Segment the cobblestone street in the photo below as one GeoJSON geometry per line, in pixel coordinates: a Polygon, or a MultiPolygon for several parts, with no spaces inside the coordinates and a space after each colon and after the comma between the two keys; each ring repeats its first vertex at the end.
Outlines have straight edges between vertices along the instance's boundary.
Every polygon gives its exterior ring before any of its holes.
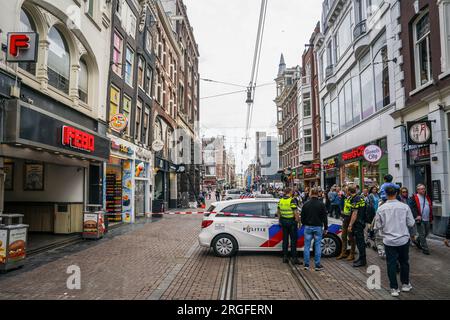
{"type": "MultiPolygon", "coordinates": [[[[325,270],[321,272],[296,270],[282,262],[279,253],[241,253],[235,258],[216,258],[211,250],[199,247],[197,239],[202,215],[165,215],[161,220],[144,219],[134,226],[125,225],[110,232],[107,237],[99,241],[86,241],[29,257],[23,269],[0,275],[0,299],[141,299],[145,300],[174,299],[256,299],[269,300],[284,299],[392,299],[386,290],[388,286],[384,260],[379,259],[374,251],[368,250],[369,264],[379,265],[382,271],[382,290],[368,290],[366,284],[367,279],[366,268],[354,270],[348,262],[337,261],[333,258],[323,259],[325,270]],[[67,268],[75,264],[81,268],[81,290],[70,290],[66,288],[67,268]]],[[[426,256],[411,247],[411,281],[414,287],[413,292],[401,295],[399,299],[448,299],[450,295],[450,273],[447,266],[450,262],[450,251],[440,242],[430,239],[431,255],[426,256]]]]}

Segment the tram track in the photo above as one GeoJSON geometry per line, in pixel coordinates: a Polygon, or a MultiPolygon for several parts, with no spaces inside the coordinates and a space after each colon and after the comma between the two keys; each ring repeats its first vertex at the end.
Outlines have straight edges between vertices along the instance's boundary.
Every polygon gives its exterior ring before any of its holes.
{"type": "Polygon", "coordinates": [[[219,300],[231,300],[235,299],[236,276],[237,272],[236,273],[237,267],[236,269],[237,261],[237,256],[233,256],[228,258],[228,262],[225,268],[223,275],[220,289],[219,294],[219,300]]]}
{"type": "Polygon", "coordinates": [[[301,290],[309,300],[323,300],[317,291],[311,283],[304,275],[299,269],[299,267],[298,267],[291,262],[289,262],[289,268],[294,278],[299,286],[301,290]]]}

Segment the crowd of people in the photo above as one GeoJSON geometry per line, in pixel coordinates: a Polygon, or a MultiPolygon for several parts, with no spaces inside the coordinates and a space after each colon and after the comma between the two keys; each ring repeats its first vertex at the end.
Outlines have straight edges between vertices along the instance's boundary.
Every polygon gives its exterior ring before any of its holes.
{"type": "MultiPolygon", "coordinates": [[[[380,187],[374,186],[360,190],[359,186],[352,184],[340,187],[335,185],[328,190],[324,191],[319,188],[306,188],[302,192],[288,188],[282,192],[278,207],[279,222],[283,231],[283,262],[287,263],[290,255],[293,264],[304,264],[304,270],[310,270],[310,252],[312,240],[314,238],[314,263],[316,271],[321,271],[324,267],[320,264],[321,253],[320,245],[322,237],[327,234],[328,217],[342,220],[342,249],[337,259],[352,262],[355,268],[367,266],[366,251],[367,246],[377,250],[381,258],[386,259],[389,282],[392,296],[399,296],[400,292],[409,292],[412,288],[409,277],[409,247],[414,246],[426,255],[430,255],[430,251],[427,241],[433,218],[433,209],[432,202],[426,191],[426,185],[418,184],[414,193],[410,194],[408,189],[393,183],[393,177],[389,174],[384,177],[384,182],[380,187]],[[296,244],[297,240],[297,231],[300,224],[304,226],[304,263],[300,262],[297,256],[296,244]],[[400,274],[401,289],[398,284],[397,273],[400,274]],[[289,253],[289,239],[291,244],[289,253]]],[[[450,220],[444,244],[450,248],[450,220]]]]}

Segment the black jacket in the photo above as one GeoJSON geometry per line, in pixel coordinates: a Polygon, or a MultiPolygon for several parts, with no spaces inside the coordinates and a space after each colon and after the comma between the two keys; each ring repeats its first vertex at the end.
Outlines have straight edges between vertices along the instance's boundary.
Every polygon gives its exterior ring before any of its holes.
{"type": "Polygon", "coordinates": [[[301,213],[301,221],[303,225],[308,226],[323,226],[326,231],[328,228],[328,220],[326,208],[325,204],[317,198],[312,198],[303,205],[301,213]]]}
{"type": "Polygon", "coordinates": [[[450,220],[449,218],[446,234],[446,239],[450,240],[450,220]]]}

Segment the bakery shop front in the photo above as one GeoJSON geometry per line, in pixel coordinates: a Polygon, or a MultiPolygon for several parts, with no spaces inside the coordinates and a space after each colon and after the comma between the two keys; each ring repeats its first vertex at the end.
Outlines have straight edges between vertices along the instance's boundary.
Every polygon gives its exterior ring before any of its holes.
{"type": "Polygon", "coordinates": [[[34,104],[30,104],[18,99],[8,99],[1,108],[4,132],[0,146],[0,168],[4,175],[4,182],[2,186],[3,212],[23,214],[23,222],[29,225],[29,248],[37,246],[41,239],[50,240],[46,237],[51,234],[64,235],[82,232],[82,214],[90,206],[103,207],[102,185],[103,173],[103,163],[109,159],[109,140],[102,132],[106,131],[98,121],[49,98],[30,91],[28,95],[34,94],[33,98],[34,104]]]}

